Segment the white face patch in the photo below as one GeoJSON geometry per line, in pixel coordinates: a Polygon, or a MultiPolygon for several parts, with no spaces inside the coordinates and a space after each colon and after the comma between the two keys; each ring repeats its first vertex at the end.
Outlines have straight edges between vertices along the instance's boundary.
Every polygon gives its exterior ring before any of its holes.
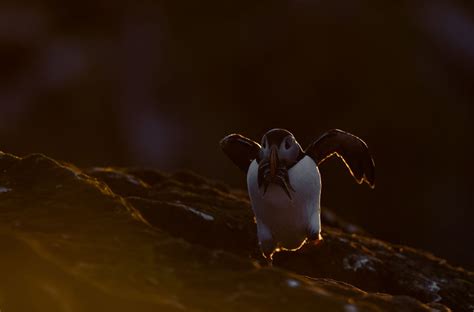
{"type": "MultiPolygon", "coordinates": [[[[283,139],[277,148],[278,154],[279,161],[283,161],[287,164],[294,164],[298,158],[301,151],[301,147],[296,140],[293,135],[290,134],[283,138],[283,139]]],[[[262,140],[262,145],[260,153],[260,159],[269,159],[271,151],[271,147],[266,136],[264,136],[262,140]]]]}
{"type": "Polygon", "coordinates": [[[301,149],[300,145],[298,144],[293,136],[294,135],[288,135],[288,136],[284,138],[279,147],[278,153],[279,159],[284,161],[288,164],[292,164],[297,160],[300,153],[301,149]]]}

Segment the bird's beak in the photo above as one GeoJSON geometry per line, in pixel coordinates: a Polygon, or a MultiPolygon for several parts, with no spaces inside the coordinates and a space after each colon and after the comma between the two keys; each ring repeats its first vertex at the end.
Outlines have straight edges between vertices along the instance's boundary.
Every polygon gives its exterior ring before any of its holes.
{"type": "Polygon", "coordinates": [[[276,146],[272,146],[271,148],[270,157],[270,173],[271,177],[275,177],[277,172],[279,161],[277,148],[276,146]]]}
{"type": "Polygon", "coordinates": [[[290,190],[294,192],[294,190],[289,181],[288,172],[286,167],[281,165],[279,159],[277,146],[271,146],[269,158],[259,164],[258,181],[258,186],[261,187],[263,186],[263,194],[264,196],[270,183],[274,183],[282,188],[292,201],[292,196],[290,190]]]}

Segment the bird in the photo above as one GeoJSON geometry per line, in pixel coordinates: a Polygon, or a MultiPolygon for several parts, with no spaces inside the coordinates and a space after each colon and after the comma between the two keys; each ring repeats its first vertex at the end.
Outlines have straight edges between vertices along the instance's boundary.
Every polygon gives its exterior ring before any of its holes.
{"type": "Polygon", "coordinates": [[[338,156],[343,162],[358,184],[366,183],[370,188],[375,188],[375,164],[367,145],[362,139],[350,133],[337,129],[328,130],[303,150],[290,131],[280,128],[274,128],[265,133],[262,138],[260,144],[240,134],[234,133],[226,136],[219,142],[223,151],[237,167],[247,175],[247,188],[256,223],[258,243],[263,256],[271,262],[275,253],[284,250],[296,251],[309,241],[318,244],[322,239],[321,233],[320,212],[321,177],[318,167],[326,160],[333,156],[338,156]]]}

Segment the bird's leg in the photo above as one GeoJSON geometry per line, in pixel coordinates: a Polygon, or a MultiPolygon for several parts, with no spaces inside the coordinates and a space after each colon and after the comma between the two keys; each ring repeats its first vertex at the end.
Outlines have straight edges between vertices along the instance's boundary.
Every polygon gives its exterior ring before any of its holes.
{"type": "Polygon", "coordinates": [[[319,244],[322,240],[322,237],[320,233],[320,217],[319,210],[315,210],[312,214],[310,218],[310,223],[307,236],[308,240],[314,242],[315,244],[319,244]]]}
{"type": "Polygon", "coordinates": [[[264,257],[270,262],[272,261],[272,256],[276,249],[276,243],[273,238],[272,234],[269,228],[264,224],[257,219],[257,234],[261,251],[264,257]]]}
{"type": "Polygon", "coordinates": [[[323,238],[320,233],[313,233],[308,235],[308,241],[313,243],[315,245],[319,245],[323,240],[323,238]]]}
{"type": "Polygon", "coordinates": [[[273,255],[275,252],[275,247],[276,245],[271,241],[261,242],[260,246],[262,253],[262,254],[269,264],[271,264],[273,259],[273,255]]]}

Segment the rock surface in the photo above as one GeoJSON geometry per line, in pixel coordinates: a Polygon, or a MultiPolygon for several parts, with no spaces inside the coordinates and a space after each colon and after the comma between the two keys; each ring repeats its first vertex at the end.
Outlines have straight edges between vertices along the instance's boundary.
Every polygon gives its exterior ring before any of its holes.
{"type": "Polygon", "coordinates": [[[0,241],[3,252],[0,258],[0,311],[7,311],[273,311],[472,311],[474,307],[474,273],[455,267],[425,252],[402,246],[393,245],[373,238],[357,227],[339,219],[327,209],[323,209],[323,244],[307,245],[297,252],[275,254],[273,267],[266,266],[258,250],[254,223],[247,196],[244,192],[229,189],[224,185],[190,173],[180,172],[170,175],[151,170],[99,168],[81,170],[71,165],[58,162],[42,155],[32,155],[22,158],[0,152],[0,241]]]}

